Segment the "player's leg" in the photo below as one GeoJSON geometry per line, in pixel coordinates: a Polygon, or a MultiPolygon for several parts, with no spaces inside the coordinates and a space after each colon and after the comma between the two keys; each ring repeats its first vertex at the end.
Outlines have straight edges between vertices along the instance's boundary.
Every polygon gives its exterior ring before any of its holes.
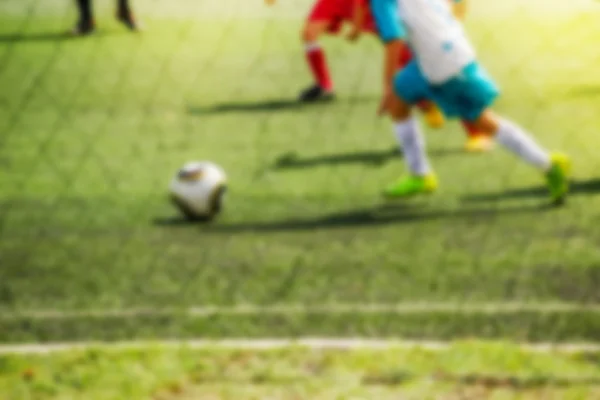
{"type": "Polygon", "coordinates": [[[304,27],[302,33],[302,39],[304,46],[306,60],[314,80],[314,83],[306,89],[300,95],[299,100],[305,102],[312,102],[322,100],[330,100],[334,98],[334,89],[325,52],[319,42],[320,36],[329,30],[330,22],[318,20],[309,20],[304,27]]]}
{"type": "Polygon", "coordinates": [[[301,38],[304,46],[306,60],[314,79],[314,83],[300,94],[299,100],[305,102],[310,102],[322,100],[330,100],[334,98],[334,89],[325,52],[319,42],[320,37],[326,32],[336,33],[341,27],[341,20],[337,19],[331,0],[317,0],[302,30],[301,38]]]}
{"type": "Polygon", "coordinates": [[[568,157],[559,153],[554,154],[550,153],[538,144],[529,133],[515,123],[492,112],[490,106],[498,94],[497,88],[480,65],[474,63],[463,70],[463,78],[459,81],[449,83],[448,92],[448,98],[458,99],[461,115],[468,120],[481,132],[494,137],[501,145],[524,161],[535,167],[545,174],[551,197],[554,203],[562,202],[568,190],[568,177],[570,170],[570,163],[568,157]]]}
{"type": "Polygon", "coordinates": [[[494,145],[493,137],[489,135],[480,131],[476,125],[466,120],[461,120],[461,123],[467,135],[467,140],[465,145],[465,149],[469,152],[483,152],[491,150],[494,145]]]}
{"type": "Polygon", "coordinates": [[[78,9],[79,18],[72,32],[75,35],[81,36],[86,35],[92,33],[95,29],[95,21],[94,21],[92,4],[91,0],[76,0],[76,4],[78,9]]]}
{"type": "Polygon", "coordinates": [[[411,107],[423,99],[428,97],[428,84],[419,69],[417,63],[413,61],[397,74],[394,83],[395,96],[388,108],[393,121],[395,137],[402,151],[409,174],[390,185],[384,191],[384,195],[388,197],[403,197],[423,193],[433,192],[438,186],[436,177],[427,158],[424,136],[417,120],[411,112],[411,107]]]}
{"type": "MultiPolygon", "coordinates": [[[[465,146],[467,151],[474,152],[489,151],[493,146],[493,141],[490,136],[480,132],[477,127],[467,121],[463,120],[462,123],[464,129],[467,135],[467,142],[465,146]]],[[[432,100],[421,100],[416,103],[417,108],[422,112],[428,125],[433,128],[441,128],[445,122],[445,118],[443,113],[437,105],[432,100]]],[[[407,65],[412,59],[412,55],[409,48],[405,46],[400,56],[400,66],[403,67],[407,65]]]]}
{"type": "Polygon", "coordinates": [[[134,16],[129,0],[117,0],[117,10],[116,15],[118,20],[122,23],[128,28],[133,31],[139,30],[139,26],[134,16]]]}
{"type": "MultiPolygon", "coordinates": [[[[461,122],[467,135],[467,141],[465,145],[465,149],[470,152],[480,152],[487,151],[493,148],[494,143],[491,137],[479,131],[479,129],[468,121],[462,120],[461,122]]],[[[455,17],[464,22],[467,10],[467,0],[450,0],[455,17]]]]}
{"type": "Polygon", "coordinates": [[[542,172],[545,176],[552,201],[556,204],[561,204],[564,200],[569,188],[570,160],[566,155],[559,153],[550,153],[539,145],[528,132],[512,121],[506,118],[497,115],[487,108],[475,121],[476,126],[483,132],[494,136],[496,140],[508,150],[527,163],[533,166],[542,172]]]}

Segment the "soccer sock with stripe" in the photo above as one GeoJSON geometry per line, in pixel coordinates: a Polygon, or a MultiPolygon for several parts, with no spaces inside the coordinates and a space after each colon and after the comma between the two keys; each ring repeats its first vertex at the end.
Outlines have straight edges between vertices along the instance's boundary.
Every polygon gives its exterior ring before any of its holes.
{"type": "Polygon", "coordinates": [[[423,176],[428,175],[431,171],[431,167],[427,158],[425,142],[420,128],[417,119],[411,116],[408,120],[394,123],[394,131],[396,139],[401,147],[405,160],[407,166],[412,174],[416,176],[423,176]]]}
{"type": "Polygon", "coordinates": [[[314,78],[317,84],[326,91],[333,91],[333,83],[330,76],[325,54],[321,46],[317,43],[313,42],[306,45],[305,52],[306,50],[306,58],[314,78]]]}
{"type": "Polygon", "coordinates": [[[510,121],[505,119],[501,119],[496,135],[497,141],[520,158],[532,165],[544,171],[549,169],[551,165],[551,160],[549,154],[535,142],[531,136],[529,135],[517,125],[510,121]]]}

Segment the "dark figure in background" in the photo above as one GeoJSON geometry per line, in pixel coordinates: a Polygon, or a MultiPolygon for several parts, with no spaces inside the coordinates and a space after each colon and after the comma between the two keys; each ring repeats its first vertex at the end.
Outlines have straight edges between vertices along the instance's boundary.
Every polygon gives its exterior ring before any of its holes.
{"type": "MultiPolygon", "coordinates": [[[[92,0],[76,0],[79,12],[79,19],[73,31],[73,34],[81,36],[93,33],[95,29],[95,22],[93,12],[92,0]]],[[[137,31],[139,27],[135,20],[128,0],[117,0],[117,9],[116,16],[119,21],[132,31],[137,31]]]]}

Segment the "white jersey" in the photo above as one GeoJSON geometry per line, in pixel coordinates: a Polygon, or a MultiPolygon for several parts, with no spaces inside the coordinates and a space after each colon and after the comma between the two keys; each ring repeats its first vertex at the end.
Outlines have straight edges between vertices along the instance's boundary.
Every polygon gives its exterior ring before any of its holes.
{"type": "Polygon", "coordinates": [[[412,48],[415,57],[424,75],[432,83],[442,83],[455,76],[459,75],[463,68],[476,60],[476,54],[465,33],[461,23],[454,17],[451,6],[447,0],[397,0],[399,17],[406,31],[406,40],[412,48]]]}

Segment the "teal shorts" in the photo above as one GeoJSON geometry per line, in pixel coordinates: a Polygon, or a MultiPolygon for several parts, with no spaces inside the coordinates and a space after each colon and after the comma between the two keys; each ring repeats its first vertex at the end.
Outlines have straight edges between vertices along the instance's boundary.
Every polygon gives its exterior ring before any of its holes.
{"type": "Polygon", "coordinates": [[[407,102],[413,104],[423,100],[430,100],[435,102],[442,110],[447,117],[459,117],[468,121],[474,121],[481,115],[484,110],[491,106],[500,93],[497,86],[480,64],[474,62],[465,67],[460,74],[443,83],[434,85],[429,83],[421,71],[417,62],[413,60],[394,77],[394,88],[397,95],[407,102]]]}

